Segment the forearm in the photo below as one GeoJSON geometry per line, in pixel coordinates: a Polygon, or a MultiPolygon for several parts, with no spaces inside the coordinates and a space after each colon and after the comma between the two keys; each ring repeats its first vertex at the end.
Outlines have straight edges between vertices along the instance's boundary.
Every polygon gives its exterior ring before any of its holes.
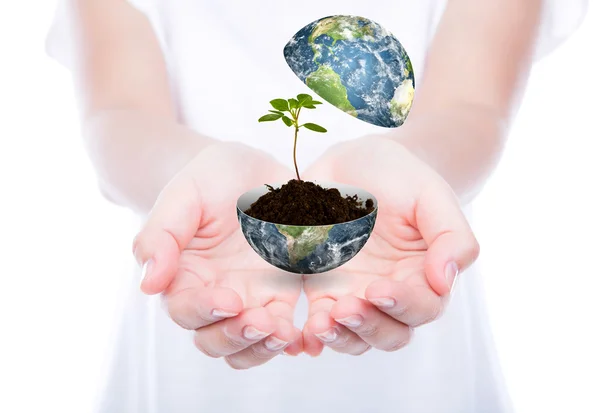
{"type": "Polygon", "coordinates": [[[183,167],[203,150],[217,141],[203,137],[168,118],[158,117],[143,111],[129,110],[103,110],[85,120],[83,131],[85,145],[97,175],[99,186],[104,196],[111,201],[141,214],[147,213],[153,206],[160,192],[167,184],[183,167]]]}
{"type": "Polygon", "coordinates": [[[500,156],[511,120],[518,107],[529,72],[541,9],[542,0],[449,0],[435,37],[431,45],[422,82],[418,87],[413,108],[405,125],[393,134],[404,144],[438,171],[450,184],[461,198],[467,199],[477,192],[494,168],[500,156]],[[428,123],[429,134],[419,134],[422,124],[428,123]]]}
{"type": "Polygon", "coordinates": [[[146,212],[152,205],[161,189],[195,154],[214,141],[198,135],[178,124],[170,92],[166,66],[158,41],[148,20],[124,0],[65,0],[67,21],[72,30],[71,47],[73,58],[71,68],[81,111],[83,136],[92,162],[97,172],[102,191],[112,201],[140,212],[146,212]]]}
{"type": "Polygon", "coordinates": [[[63,0],[65,4],[65,19],[71,30],[70,46],[74,56],[71,68],[83,117],[93,116],[102,110],[127,109],[143,110],[158,116],[175,117],[175,110],[170,94],[166,65],[159,43],[147,18],[125,0],[63,0]]]}

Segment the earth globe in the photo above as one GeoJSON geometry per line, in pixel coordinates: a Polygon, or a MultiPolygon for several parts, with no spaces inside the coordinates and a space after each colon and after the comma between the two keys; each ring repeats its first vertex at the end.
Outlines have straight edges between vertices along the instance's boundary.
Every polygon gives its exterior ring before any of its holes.
{"type": "MultiPolygon", "coordinates": [[[[393,35],[379,24],[364,17],[339,15],[322,18],[309,24],[296,33],[284,48],[284,56],[289,66],[297,77],[324,100],[356,119],[385,128],[399,127],[405,122],[413,102],[415,82],[413,68],[407,52],[393,35]]],[[[352,259],[365,245],[374,227],[377,214],[377,201],[373,195],[362,189],[338,183],[314,182],[328,188],[336,188],[343,194],[350,196],[356,194],[364,202],[370,199],[374,202],[374,211],[356,220],[330,225],[308,226],[283,225],[258,219],[248,215],[244,212],[268,190],[266,186],[248,191],[238,199],[237,214],[243,235],[257,254],[270,264],[287,272],[302,274],[318,274],[337,268],[352,259]]]]}

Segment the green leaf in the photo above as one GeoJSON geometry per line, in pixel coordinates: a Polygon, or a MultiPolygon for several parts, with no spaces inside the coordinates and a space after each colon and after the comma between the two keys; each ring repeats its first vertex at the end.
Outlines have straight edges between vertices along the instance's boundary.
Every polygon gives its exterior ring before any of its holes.
{"type": "Polygon", "coordinates": [[[270,104],[274,107],[273,108],[279,111],[289,111],[288,101],[284,99],[275,99],[271,101],[270,100],[270,104]]]}
{"type": "Polygon", "coordinates": [[[281,115],[282,116],[284,116],[284,113],[280,111],[270,110],[269,111],[269,112],[281,115]]]}
{"type": "Polygon", "coordinates": [[[321,126],[313,123],[307,123],[303,125],[301,126],[303,126],[310,130],[321,133],[323,133],[327,132],[327,130],[321,126]]]}
{"type": "Polygon", "coordinates": [[[295,109],[299,107],[299,103],[297,99],[291,98],[292,99],[288,99],[288,101],[290,109],[295,109]]]}
{"type": "Polygon", "coordinates": [[[261,122],[274,121],[279,119],[283,116],[282,115],[276,114],[268,114],[263,116],[257,121],[261,122]]]}
{"type": "Polygon", "coordinates": [[[322,104],[322,102],[313,100],[311,102],[312,105],[318,105],[322,104]]]}
{"type": "Polygon", "coordinates": [[[310,95],[306,94],[299,94],[297,95],[297,99],[298,101],[300,106],[305,106],[305,104],[310,104],[311,100],[312,102],[312,98],[310,95]]]}
{"type": "Polygon", "coordinates": [[[316,109],[316,107],[311,104],[306,104],[302,106],[305,108],[312,109],[316,109]]]}
{"type": "Polygon", "coordinates": [[[285,116],[284,117],[283,115],[282,120],[288,127],[292,126],[293,122],[289,117],[285,116]]]}

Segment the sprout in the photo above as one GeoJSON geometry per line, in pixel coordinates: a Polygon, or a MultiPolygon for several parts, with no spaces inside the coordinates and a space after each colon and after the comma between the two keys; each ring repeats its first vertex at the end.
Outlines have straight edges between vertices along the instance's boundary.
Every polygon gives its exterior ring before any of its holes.
{"type": "Polygon", "coordinates": [[[299,116],[302,108],[312,109],[316,109],[316,106],[323,103],[313,100],[311,96],[307,94],[299,94],[296,98],[284,99],[275,99],[269,102],[275,110],[269,110],[270,113],[263,116],[257,121],[262,122],[276,121],[281,119],[286,126],[290,127],[294,126],[294,143],[293,156],[295,169],[298,180],[301,180],[299,175],[296,157],[297,138],[299,129],[303,127],[312,131],[322,133],[328,132],[322,126],[312,123],[299,124],[299,116]]]}

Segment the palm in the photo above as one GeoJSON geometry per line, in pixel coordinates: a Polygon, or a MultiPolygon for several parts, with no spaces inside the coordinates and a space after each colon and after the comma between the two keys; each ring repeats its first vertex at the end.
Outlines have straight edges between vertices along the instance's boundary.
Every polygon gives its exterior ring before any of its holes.
{"type": "Polygon", "coordinates": [[[305,283],[305,289],[310,300],[314,301],[323,296],[339,297],[350,294],[363,298],[366,288],[372,283],[382,278],[389,278],[415,283],[425,282],[424,269],[424,259],[427,248],[422,236],[415,223],[415,190],[418,186],[409,162],[404,160],[405,154],[397,145],[376,136],[341,144],[333,149],[308,171],[309,178],[314,179],[337,181],[357,186],[372,192],[376,196],[379,205],[376,223],[370,239],[356,257],[337,270],[315,277],[308,277],[305,283]],[[376,170],[370,158],[378,160],[376,170]],[[411,182],[407,182],[406,176],[411,176],[411,182]]]}
{"type": "MultiPolygon", "coordinates": [[[[410,215],[411,210],[393,212],[383,206],[379,211],[375,227],[369,240],[356,257],[338,269],[322,275],[305,278],[304,288],[310,301],[314,302],[325,297],[330,297],[336,299],[349,295],[364,298],[367,287],[377,280],[388,278],[397,281],[404,281],[411,285],[427,285],[424,270],[424,261],[427,247],[419,231],[410,225],[404,215],[410,215]]],[[[380,204],[385,204],[386,199],[379,199],[380,204]]]]}
{"type": "Polygon", "coordinates": [[[304,286],[310,305],[310,318],[304,330],[304,345],[307,352],[314,355],[321,351],[322,345],[316,337],[326,342],[338,351],[359,354],[371,346],[388,351],[400,348],[410,338],[410,328],[433,320],[441,314],[449,287],[444,268],[451,264],[452,245],[468,252],[459,251],[456,256],[465,260],[460,264],[469,265],[474,256],[476,244],[450,188],[437,174],[398,143],[382,137],[369,137],[340,144],[329,150],[305,175],[305,179],[345,183],[364,189],[372,193],[378,200],[378,217],[370,239],[356,257],[338,269],[324,274],[305,277],[304,286]],[[356,321],[357,313],[364,321],[353,330],[340,328],[339,323],[349,317],[356,321]]]}
{"type": "MultiPolygon", "coordinates": [[[[245,308],[262,307],[271,302],[277,301],[287,303],[292,309],[300,292],[301,286],[299,278],[282,276],[282,272],[266,263],[251,248],[237,227],[237,221],[227,218],[227,222],[223,222],[223,227],[232,228],[226,233],[211,237],[205,235],[206,231],[200,229],[188,246],[182,253],[176,283],[177,290],[188,288],[200,288],[221,287],[233,289],[241,298],[245,308]]],[[[171,292],[176,293],[172,288],[171,292]]]]}
{"type": "MultiPolygon", "coordinates": [[[[234,314],[252,313],[256,323],[266,320],[264,308],[271,316],[291,320],[296,302],[301,291],[301,278],[289,276],[263,261],[252,249],[241,233],[236,214],[236,202],[239,196],[250,189],[268,183],[278,182],[291,177],[291,173],[264,153],[238,144],[220,144],[205,150],[176,177],[162,193],[153,216],[165,216],[167,220],[176,218],[177,225],[162,229],[171,239],[177,240],[178,247],[167,261],[174,265],[170,271],[173,275],[163,295],[172,318],[183,327],[197,330],[204,326],[216,326],[226,322],[234,314]],[[176,211],[167,210],[166,205],[175,205],[176,211]],[[258,314],[250,309],[261,310],[258,314]]],[[[147,289],[162,291],[156,285],[147,289]]]]}

